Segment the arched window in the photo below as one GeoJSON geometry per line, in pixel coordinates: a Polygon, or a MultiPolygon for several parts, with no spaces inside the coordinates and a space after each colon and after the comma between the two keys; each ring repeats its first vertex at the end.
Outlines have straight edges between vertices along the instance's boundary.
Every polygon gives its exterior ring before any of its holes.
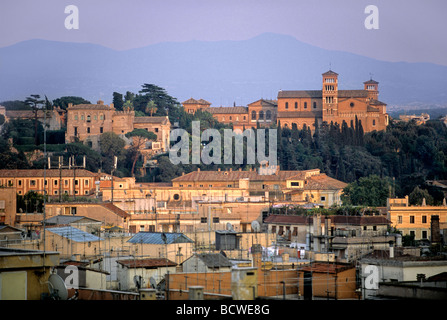
{"type": "Polygon", "coordinates": [[[298,104],[296,101],[294,104],[295,109],[298,109],[298,104]]]}
{"type": "Polygon", "coordinates": [[[266,112],[266,120],[271,120],[271,112],[272,111],[268,110],[266,112]]]}
{"type": "Polygon", "coordinates": [[[313,108],[315,109],[317,106],[316,102],[313,102],[313,108]]]}
{"type": "Polygon", "coordinates": [[[259,113],[259,120],[263,120],[264,118],[264,111],[261,110],[259,113]]]}
{"type": "Polygon", "coordinates": [[[89,115],[87,115],[87,121],[88,123],[91,122],[91,116],[89,115]]]}
{"type": "Polygon", "coordinates": [[[307,102],[304,102],[304,109],[307,109],[307,102]]]}
{"type": "Polygon", "coordinates": [[[256,111],[252,111],[252,117],[251,115],[252,119],[252,120],[256,120],[256,111]]]}
{"type": "Polygon", "coordinates": [[[285,104],[285,109],[288,109],[289,106],[287,101],[285,104]]]}

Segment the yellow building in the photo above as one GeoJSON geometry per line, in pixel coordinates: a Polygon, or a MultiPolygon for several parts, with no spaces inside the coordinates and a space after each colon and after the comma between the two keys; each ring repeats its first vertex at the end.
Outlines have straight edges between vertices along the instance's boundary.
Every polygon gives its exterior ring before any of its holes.
{"type": "Polygon", "coordinates": [[[245,232],[251,230],[250,224],[254,220],[262,221],[262,217],[273,203],[301,204],[310,203],[320,206],[329,207],[333,205],[341,204],[340,196],[346,184],[321,173],[319,169],[300,171],[287,171],[275,170],[268,174],[262,173],[270,168],[261,168],[256,170],[203,171],[199,170],[177,177],[169,183],[137,183],[134,178],[114,178],[113,185],[110,177],[106,177],[100,181],[100,188],[104,202],[113,199],[114,204],[127,212],[131,213],[129,229],[133,232],[142,231],[189,232],[207,230],[212,220],[212,230],[225,229],[226,223],[231,223],[237,231],[245,232]]]}
{"type": "Polygon", "coordinates": [[[44,193],[50,196],[58,196],[62,194],[84,196],[93,194],[96,188],[95,181],[100,179],[98,175],[85,169],[61,169],[48,169],[44,171],[43,169],[4,169],[0,171],[0,185],[10,187],[14,187],[18,195],[24,195],[30,191],[42,194],[44,193]]]}
{"type": "Polygon", "coordinates": [[[388,204],[388,218],[391,222],[391,225],[403,233],[403,235],[414,235],[414,240],[420,240],[425,239],[433,241],[433,236],[438,237],[441,230],[447,229],[447,206],[434,206],[422,205],[418,206],[409,204],[408,196],[402,199],[389,199],[388,204]],[[433,230],[433,222],[436,229],[437,230],[433,230]]]}
{"type": "Polygon", "coordinates": [[[48,283],[48,279],[50,275],[51,269],[59,264],[59,253],[55,252],[31,250],[27,250],[4,248],[0,248],[0,300],[41,300],[43,294],[49,294],[48,283]]]}

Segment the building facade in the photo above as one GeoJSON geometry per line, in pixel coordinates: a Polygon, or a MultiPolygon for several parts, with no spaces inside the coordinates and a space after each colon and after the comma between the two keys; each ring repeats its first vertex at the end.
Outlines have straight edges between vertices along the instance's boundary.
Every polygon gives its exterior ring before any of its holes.
{"type": "Polygon", "coordinates": [[[234,129],[240,129],[258,127],[268,127],[275,123],[285,128],[291,128],[296,125],[299,130],[305,127],[315,130],[315,125],[320,126],[323,122],[337,124],[341,127],[345,122],[348,127],[355,126],[357,121],[362,127],[364,132],[378,131],[385,130],[389,122],[389,117],[386,111],[386,104],[379,100],[378,82],[372,79],[364,82],[362,89],[354,90],[340,90],[338,75],[335,71],[330,70],[322,74],[322,88],[315,90],[279,90],[276,100],[261,99],[250,104],[246,107],[242,106],[224,107],[193,107],[194,99],[190,99],[182,103],[186,111],[192,113],[199,109],[209,112],[220,122],[233,125],[234,129]]]}
{"type": "Polygon", "coordinates": [[[416,205],[410,205],[408,196],[400,199],[388,199],[388,218],[391,222],[392,226],[401,231],[403,235],[407,235],[414,236],[414,240],[427,240],[436,243],[440,243],[442,234],[445,238],[447,227],[447,206],[443,205],[439,206],[431,206],[423,204],[418,206],[416,205]]]}
{"type": "Polygon", "coordinates": [[[142,129],[153,132],[157,135],[157,141],[150,143],[150,145],[146,145],[144,149],[151,150],[154,152],[166,151],[169,147],[171,125],[167,116],[165,117],[135,117],[135,110],[127,109],[119,112],[115,109],[113,104],[107,105],[101,99],[95,104],[85,104],[75,105],[69,104],[67,111],[67,123],[66,142],[68,143],[80,140],[96,150],[99,148],[101,134],[108,132],[112,132],[122,137],[129,145],[130,141],[125,138],[125,134],[136,129],[142,129]]]}
{"type": "Polygon", "coordinates": [[[42,194],[44,193],[50,196],[58,196],[64,194],[68,195],[83,196],[94,194],[96,186],[95,181],[99,180],[99,175],[84,169],[49,169],[45,170],[41,169],[4,169],[0,171],[0,186],[16,188],[16,194],[23,195],[30,191],[42,194]]]}

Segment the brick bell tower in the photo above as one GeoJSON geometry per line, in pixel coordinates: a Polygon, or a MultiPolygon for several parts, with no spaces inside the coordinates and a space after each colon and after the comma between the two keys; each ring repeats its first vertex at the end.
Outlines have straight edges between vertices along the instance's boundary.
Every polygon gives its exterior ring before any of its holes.
{"type": "Polygon", "coordinates": [[[370,80],[364,82],[364,91],[365,89],[368,93],[368,95],[367,97],[368,101],[374,100],[378,100],[379,91],[378,90],[378,85],[379,83],[371,78],[370,79],[370,80]]]}
{"type": "Polygon", "coordinates": [[[331,119],[338,117],[338,74],[331,70],[330,70],[322,74],[323,77],[322,82],[322,101],[323,121],[330,123],[331,119]]]}

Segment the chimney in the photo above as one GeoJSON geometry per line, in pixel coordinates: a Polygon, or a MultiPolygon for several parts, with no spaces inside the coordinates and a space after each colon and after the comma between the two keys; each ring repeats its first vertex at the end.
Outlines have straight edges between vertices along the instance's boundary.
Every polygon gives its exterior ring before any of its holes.
{"type": "Polygon", "coordinates": [[[389,256],[390,258],[394,258],[394,243],[393,241],[389,241],[389,256]]]}
{"type": "Polygon", "coordinates": [[[197,168],[197,172],[200,172],[200,168],[197,168]]]}
{"type": "Polygon", "coordinates": [[[440,231],[440,227],[439,216],[437,215],[432,215],[431,218],[431,243],[433,244],[440,243],[441,239],[440,231]]]}
{"type": "Polygon", "coordinates": [[[253,263],[253,267],[260,268],[261,268],[262,264],[262,246],[259,244],[253,244],[252,249],[253,263]]]}
{"type": "Polygon", "coordinates": [[[97,104],[102,105],[104,104],[104,101],[103,100],[99,100],[98,99],[97,104]]]}

